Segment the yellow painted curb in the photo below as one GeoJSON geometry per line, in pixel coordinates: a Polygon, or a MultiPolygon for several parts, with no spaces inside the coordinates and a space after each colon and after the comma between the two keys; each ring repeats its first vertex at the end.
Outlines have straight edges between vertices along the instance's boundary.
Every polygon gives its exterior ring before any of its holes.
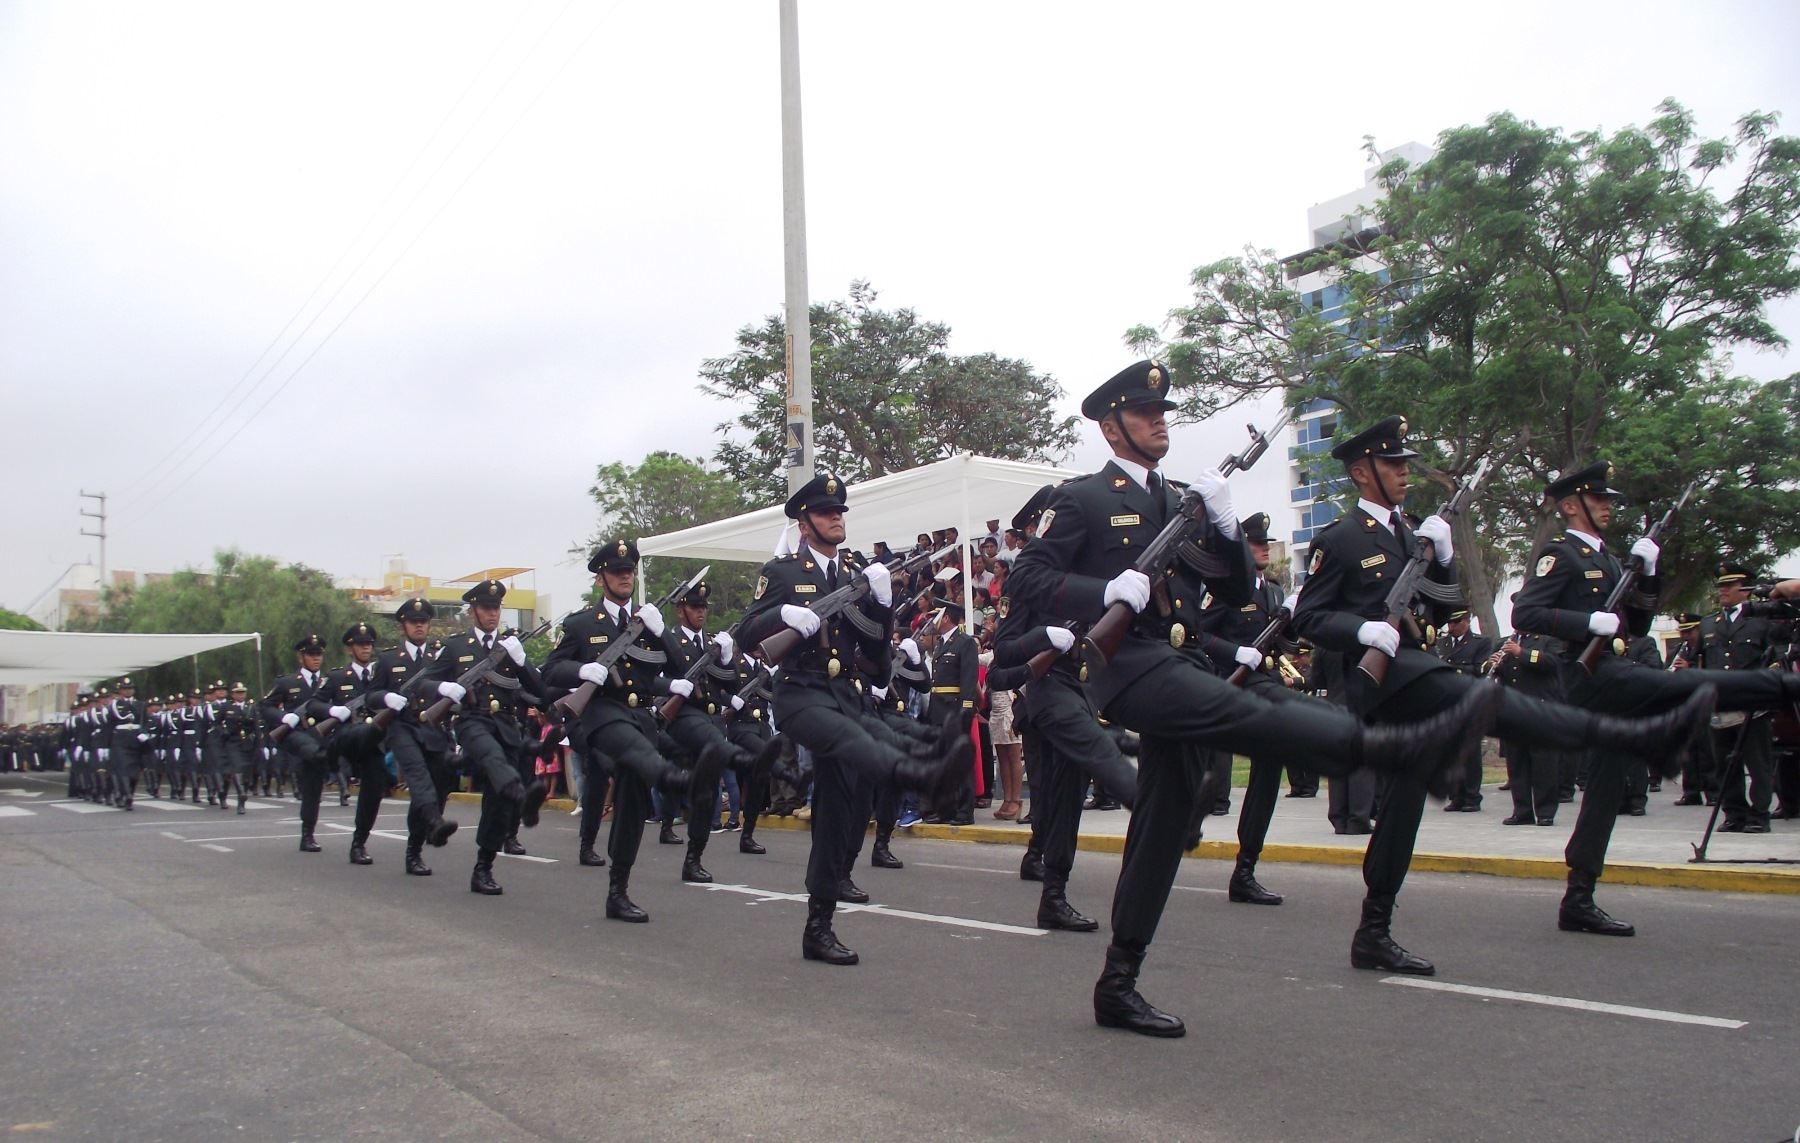
{"type": "MultiPolygon", "coordinates": [[[[1603,879],[1606,884],[1697,889],[1723,892],[1800,894],[1800,867],[1748,868],[1741,866],[1621,862],[1607,864],[1603,879]]],[[[1568,866],[1559,859],[1421,852],[1414,855],[1410,869],[1421,872],[1478,874],[1502,877],[1565,881],[1568,866]]],[[[1024,847],[1030,834],[1023,828],[977,825],[961,826],[920,824],[898,832],[902,837],[1024,847]]],[[[1359,867],[1365,858],[1362,847],[1286,844],[1268,844],[1262,853],[1260,861],[1359,867]]],[[[1194,859],[1230,861],[1237,857],[1237,842],[1205,840],[1184,856],[1194,859]]],[[[1076,841],[1078,851],[1117,854],[1123,851],[1123,835],[1081,834],[1076,841]]],[[[811,822],[771,815],[759,818],[758,830],[808,831],[811,822]]],[[[572,812],[576,802],[560,797],[546,801],[545,808],[572,812]]],[[[480,794],[452,793],[452,800],[479,804],[480,794]]]]}

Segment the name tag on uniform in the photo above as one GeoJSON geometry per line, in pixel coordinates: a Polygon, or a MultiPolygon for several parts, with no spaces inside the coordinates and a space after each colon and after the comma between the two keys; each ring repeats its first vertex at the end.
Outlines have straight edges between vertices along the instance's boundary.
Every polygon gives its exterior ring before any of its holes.
{"type": "Polygon", "coordinates": [[[391,668],[391,673],[396,674],[404,674],[409,669],[405,666],[401,665],[396,665],[391,668]]]}
{"type": "Polygon", "coordinates": [[[1241,606],[1240,611],[1244,613],[1252,613],[1258,611],[1258,606],[1255,602],[1241,606]]]}
{"type": "Polygon", "coordinates": [[[1604,578],[1605,572],[1601,569],[1592,569],[1584,572],[1585,578],[1592,579],[1599,579],[1604,578]]]}
{"type": "Polygon", "coordinates": [[[475,656],[473,655],[459,656],[456,662],[463,663],[474,662],[475,656]]]}
{"type": "Polygon", "coordinates": [[[808,583],[803,584],[795,584],[792,589],[795,593],[802,594],[809,594],[817,592],[817,585],[808,583]]]}
{"type": "Polygon", "coordinates": [[[1132,513],[1134,514],[1113,515],[1110,519],[1111,526],[1133,526],[1141,524],[1141,514],[1132,513]]]}
{"type": "Polygon", "coordinates": [[[1387,557],[1384,552],[1383,554],[1379,554],[1363,559],[1360,563],[1361,568],[1365,569],[1382,565],[1387,561],[1387,557]]]}
{"type": "Polygon", "coordinates": [[[606,643],[609,637],[605,635],[594,635],[589,637],[590,644],[599,644],[606,643]]]}

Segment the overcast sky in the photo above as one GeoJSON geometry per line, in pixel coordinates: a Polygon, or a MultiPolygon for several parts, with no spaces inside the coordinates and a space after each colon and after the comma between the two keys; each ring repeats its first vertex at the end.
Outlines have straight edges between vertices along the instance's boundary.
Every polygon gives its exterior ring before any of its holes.
{"type": "MultiPolygon", "coordinates": [[[[595,523],[587,490],[597,465],[662,448],[709,455],[727,408],[695,390],[698,362],[731,351],[735,330],[781,308],[782,262],[777,8],[773,0],[686,3],[83,4],[0,0],[0,384],[4,384],[6,525],[0,605],[23,608],[70,564],[93,557],[77,513],[81,488],[111,496],[111,565],[150,571],[205,564],[224,545],[370,578],[394,552],[440,581],[489,565],[532,566],[563,609],[588,578],[563,552],[595,523]]],[[[1800,105],[1800,7],[1788,2],[1727,4],[1285,5],[985,3],[801,4],[812,295],[841,298],[854,277],[954,328],[953,350],[1025,357],[1078,397],[1129,360],[1119,335],[1183,302],[1191,268],[1251,244],[1289,253],[1306,245],[1305,208],[1361,184],[1365,134],[1390,147],[1507,110],[1550,126],[1614,129],[1648,120],[1665,95],[1687,103],[1706,134],[1726,134],[1742,112],[1800,105]]],[[[1243,417],[1177,434],[1175,476],[1238,446],[1243,417]]],[[[1240,512],[1274,506],[1285,485],[1277,463],[1265,463],[1237,492],[1240,512]]],[[[1791,357],[1741,357],[1742,370],[1766,378],[1800,369],[1791,357]]],[[[1090,468],[1101,452],[1091,430],[1071,462],[1090,468]]],[[[1800,332],[1800,305],[1773,311],[1790,338],[1800,332]]]]}

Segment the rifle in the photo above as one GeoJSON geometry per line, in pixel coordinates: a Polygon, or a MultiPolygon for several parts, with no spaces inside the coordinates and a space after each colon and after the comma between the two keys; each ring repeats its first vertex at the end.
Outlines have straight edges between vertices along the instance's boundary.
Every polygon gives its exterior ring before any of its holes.
{"type": "MultiPolygon", "coordinates": [[[[1166,567],[1203,526],[1206,519],[1204,503],[1198,491],[1190,486],[1181,496],[1176,512],[1134,563],[1133,568],[1150,579],[1154,589],[1161,589],[1166,567]]],[[[1105,663],[1110,662],[1137,614],[1127,603],[1120,601],[1112,604],[1088,632],[1084,642],[1088,651],[1105,663]]],[[[1292,419],[1293,411],[1284,409],[1280,419],[1266,432],[1258,431],[1253,423],[1247,426],[1252,439],[1250,446],[1241,453],[1228,455],[1218,469],[1225,476],[1251,468],[1268,448],[1270,438],[1280,432],[1292,419]]]]}
{"type": "MultiPolygon", "coordinates": [[[[507,657],[506,649],[498,645],[498,639],[494,648],[455,680],[466,691],[491,675],[498,667],[500,660],[507,657]]],[[[444,719],[454,704],[450,698],[441,697],[420,714],[421,723],[435,725],[444,719]]],[[[519,637],[522,643],[547,632],[552,625],[550,620],[545,620],[530,632],[519,637]]]]}
{"type": "MultiPolygon", "coordinates": [[[[311,728],[322,737],[338,727],[341,723],[338,719],[329,717],[318,722],[311,728]]],[[[268,736],[271,743],[277,745],[287,736],[291,729],[284,721],[271,729],[268,736]]],[[[353,713],[363,708],[366,704],[366,695],[359,695],[346,704],[346,709],[353,713]]]]}
{"type": "MultiPolygon", "coordinates": [[[[823,621],[843,613],[861,633],[872,638],[880,636],[881,630],[852,606],[868,596],[869,584],[865,574],[859,571],[844,585],[809,604],[808,608],[823,621]]],[[[761,641],[760,648],[763,663],[770,666],[777,665],[797,648],[803,637],[794,629],[785,627],[761,641]]],[[[957,545],[949,545],[935,552],[919,552],[896,563],[885,565],[892,575],[908,574],[954,551],[957,545]]],[[[819,632],[822,643],[825,637],[823,624],[819,632]]]]}
{"type": "MultiPolygon", "coordinates": [[[[1257,636],[1251,646],[1266,657],[1269,651],[1291,620],[1291,613],[1286,606],[1279,607],[1271,620],[1257,636]]],[[[1250,667],[1239,664],[1228,678],[1229,685],[1240,687],[1244,685],[1251,671],[1250,667]]]]}
{"type": "MultiPolygon", "coordinates": [[[[1028,661],[1027,666],[1032,681],[1042,679],[1067,652],[1058,650],[1054,646],[1035,655],[1028,661]]],[[[1070,625],[1069,630],[1078,632],[1077,625],[1070,625]]]]}
{"type": "MultiPolygon", "coordinates": [[[[702,655],[689,667],[682,677],[687,681],[694,682],[703,673],[718,661],[718,648],[716,643],[709,643],[702,655]]],[[[672,692],[655,709],[656,713],[667,721],[672,721],[684,706],[687,697],[672,692]]],[[[742,625],[741,621],[727,632],[733,639],[734,647],[737,634],[742,625]]],[[[735,672],[730,677],[735,678],[735,672]]]]}
{"type": "MultiPolygon", "coordinates": [[[[1384,619],[1397,631],[1403,633],[1412,616],[1411,605],[1414,599],[1424,588],[1426,571],[1434,557],[1427,553],[1428,540],[1419,537],[1415,543],[1415,549],[1395,581],[1384,604],[1384,619]]],[[[1491,458],[1484,457],[1473,474],[1460,483],[1437,515],[1447,520],[1465,511],[1471,497],[1490,467],[1491,458]]],[[[1384,683],[1391,658],[1379,649],[1371,647],[1366,650],[1357,668],[1377,686],[1384,683]]]]}
{"type": "MultiPolygon", "coordinates": [[[[635,613],[627,623],[624,631],[596,656],[594,661],[611,675],[618,659],[625,656],[645,629],[641,617],[635,613]]],[[[565,723],[579,719],[599,689],[596,683],[585,680],[567,695],[555,701],[552,708],[565,723]]],[[[709,564],[686,581],[679,584],[658,600],[655,605],[659,612],[671,606],[689,590],[701,582],[710,571],[709,564]]]]}
{"type": "MultiPolygon", "coordinates": [[[[1644,562],[1634,554],[1628,562],[1618,582],[1608,596],[1602,610],[1616,613],[1635,586],[1642,573],[1644,562]]],[[[1688,484],[1678,499],[1648,531],[1646,538],[1658,543],[1678,513],[1690,499],[1698,484],[1698,479],[1688,484]]],[[[1582,668],[1591,676],[1609,641],[1608,637],[1592,636],[1577,660],[1582,668]]]]}

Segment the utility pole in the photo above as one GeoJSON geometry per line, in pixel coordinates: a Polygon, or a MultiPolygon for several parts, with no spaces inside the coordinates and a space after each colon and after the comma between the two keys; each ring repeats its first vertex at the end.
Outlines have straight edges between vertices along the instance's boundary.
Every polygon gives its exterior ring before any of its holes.
{"type": "Polygon", "coordinates": [[[104,602],[104,593],[107,586],[106,542],[107,535],[106,528],[107,517],[106,504],[107,497],[105,493],[88,493],[83,490],[78,493],[82,499],[97,501],[98,511],[89,511],[85,507],[79,510],[81,516],[98,520],[97,531],[90,531],[84,526],[79,534],[99,539],[99,572],[102,606],[104,602]]]}
{"type": "Polygon", "coordinates": [[[810,323],[805,226],[805,208],[797,0],[780,0],[780,53],[786,341],[785,354],[787,380],[785,462],[789,495],[798,491],[814,475],[813,424],[813,398],[810,368],[810,323]]]}

